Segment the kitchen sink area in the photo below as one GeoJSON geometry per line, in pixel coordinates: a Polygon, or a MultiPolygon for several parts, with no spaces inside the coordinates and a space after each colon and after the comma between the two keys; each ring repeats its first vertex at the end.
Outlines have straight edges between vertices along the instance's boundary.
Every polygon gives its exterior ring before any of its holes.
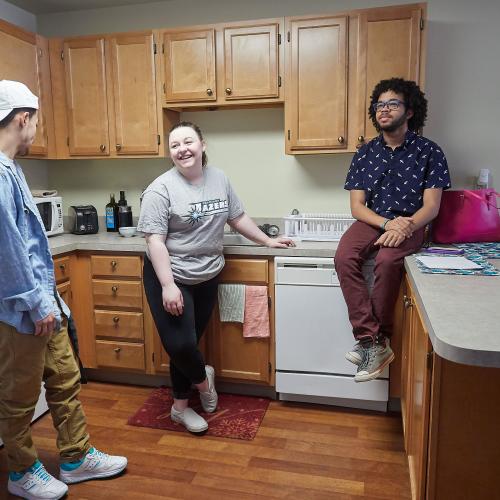
{"type": "Polygon", "coordinates": [[[238,233],[227,232],[223,234],[223,246],[252,246],[261,247],[265,245],[258,244],[238,233]]]}

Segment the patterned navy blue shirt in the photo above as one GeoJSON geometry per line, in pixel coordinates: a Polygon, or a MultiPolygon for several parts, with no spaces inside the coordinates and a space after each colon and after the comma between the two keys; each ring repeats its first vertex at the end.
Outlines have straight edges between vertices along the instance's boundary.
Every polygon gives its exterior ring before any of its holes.
{"type": "Polygon", "coordinates": [[[349,169],[345,185],[345,190],[365,190],[366,206],[381,216],[392,219],[397,216],[410,216],[423,206],[423,190],[430,188],[437,188],[448,189],[451,185],[447,162],[444,154],[437,144],[411,131],[407,131],[404,142],[394,150],[386,144],[382,134],[361,147],[354,156],[349,169]]]}

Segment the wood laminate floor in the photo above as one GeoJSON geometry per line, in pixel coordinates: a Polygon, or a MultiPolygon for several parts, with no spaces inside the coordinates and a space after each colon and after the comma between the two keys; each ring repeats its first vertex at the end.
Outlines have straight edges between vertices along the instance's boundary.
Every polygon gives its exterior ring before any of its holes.
{"type": "MultiPolygon", "coordinates": [[[[151,500],[155,499],[220,500],[298,499],[302,500],[393,499],[410,498],[409,472],[404,451],[400,416],[331,407],[272,401],[256,437],[253,442],[204,436],[200,437],[181,433],[127,426],[127,418],[137,410],[151,392],[150,388],[116,385],[92,382],[82,388],[81,398],[87,417],[93,445],[109,453],[127,455],[129,463],[126,473],[117,479],[88,482],[70,486],[69,499],[128,499],[151,500]]],[[[50,416],[46,415],[33,425],[33,434],[40,458],[50,472],[56,475],[58,466],[55,436],[50,416]]],[[[5,450],[0,449],[0,498],[14,498],[6,494],[7,476],[5,450]]]]}

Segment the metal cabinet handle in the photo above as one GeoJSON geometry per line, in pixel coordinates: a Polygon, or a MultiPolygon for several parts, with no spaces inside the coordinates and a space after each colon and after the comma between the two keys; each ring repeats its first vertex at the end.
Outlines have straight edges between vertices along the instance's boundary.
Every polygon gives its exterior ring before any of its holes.
{"type": "Polygon", "coordinates": [[[231,95],[232,94],[232,90],[231,88],[227,88],[226,87],[225,92],[227,95],[231,95]]]}
{"type": "Polygon", "coordinates": [[[339,136],[338,138],[338,142],[342,144],[343,142],[344,144],[344,140],[345,140],[343,136],[339,136]]]}
{"type": "Polygon", "coordinates": [[[100,147],[99,147],[101,152],[104,152],[106,149],[106,145],[102,144],[101,143],[100,147]]]}
{"type": "Polygon", "coordinates": [[[212,96],[213,94],[213,93],[212,89],[208,88],[206,91],[206,92],[208,96],[212,96]]]}
{"type": "Polygon", "coordinates": [[[358,136],[358,142],[360,143],[364,143],[365,139],[363,135],[359,135],[361,136],[358,136]]]}
{"type": "Polygon", "coordinates": [[[404,307],[408,309],[409,308],[413,306],[413,304],[412,299],[406,296],[405,295],[403,299],[404,307]]]}
{"type": "Polygon", "coordinates": [[[120,144],[116,144],[116,150],[119,151],[122,149],[122,145],[120,144]]]}
{"type": "Polygon", "coordinates": [[[118,286],[114,285],[113,285],[111,289],[112,289],[113,293],[116,293],[118,290],[118,286]]]}
{"type": "Polygon", "coordinates": [[[115,348],[114,347],[114,352],[117,353],[119,353],[121,350],[121,348],[119,347],[115,348]]]}
{"type": "Polygon", "coordinates": [[[116,317],[113,317],[113,321],[116,325],[119,321],[121,319],[117,316],[114,316],[116,317]]]}
{"type": "Polygon", "coordinates": [[[112,268],[115,268],[117,266],[117,262],[114,260],[112,260],[111,263],[110,262],[112,268]]]}

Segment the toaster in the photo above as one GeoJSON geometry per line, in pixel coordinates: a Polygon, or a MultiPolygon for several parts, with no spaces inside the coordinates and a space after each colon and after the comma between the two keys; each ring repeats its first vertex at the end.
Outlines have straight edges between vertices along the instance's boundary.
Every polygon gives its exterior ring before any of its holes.
{"type": "Polygon", "coordinates": [[[98,224],[98,217],[96,208],[91,205],[79,205],[77,206],[71,206],[69,210],[70,225],[71,231],[74,234],[80,235],[87,234],[93,234],[97,233],[99,229],[98,224]]]}

